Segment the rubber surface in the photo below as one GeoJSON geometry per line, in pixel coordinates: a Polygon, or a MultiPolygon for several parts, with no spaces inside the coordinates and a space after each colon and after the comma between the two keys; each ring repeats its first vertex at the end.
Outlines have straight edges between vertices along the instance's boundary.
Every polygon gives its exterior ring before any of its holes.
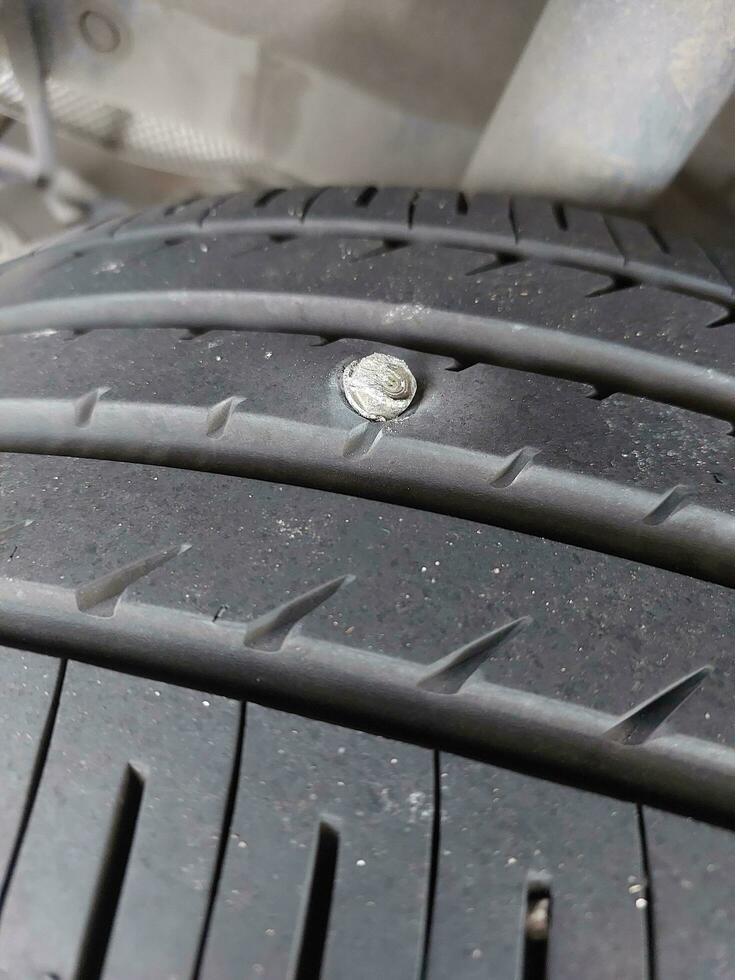
{"type": "Polygon", "coordinates": [[[735,977],[731,916],[735,790],[732,651],[735,530],[731,423],[735,420],[732,260],[622,220],[536,202],[369,189],[277,192],[187,204],[99,227],[0,268],[0,538],[7,569],[0,581],[0,668],[6,693],[0,703],[6,775],[0,811],[0,975],[22,978],[428,978],[735,977]],[[336,380],[344,363],[377,349],[406,359],[420,386],[410,411],[391,424],[366,423],[347,407],[336,380]]]}

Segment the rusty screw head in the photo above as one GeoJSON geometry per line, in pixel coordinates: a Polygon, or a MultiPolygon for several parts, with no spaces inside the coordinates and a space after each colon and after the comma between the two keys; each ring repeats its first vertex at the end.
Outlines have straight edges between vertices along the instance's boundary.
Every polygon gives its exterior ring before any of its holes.
{"type": "Polygon", "coordinates": [[[389,421],[398,417],[408,408],[416,394],[417,386],[416,379],[404,361],[396,357],[380,353],[374,353],[360,359],[353,361],[345,367],[342,376],[342,385],[345,397],[352,408],[364,418],[374,421],[389,421]]]}

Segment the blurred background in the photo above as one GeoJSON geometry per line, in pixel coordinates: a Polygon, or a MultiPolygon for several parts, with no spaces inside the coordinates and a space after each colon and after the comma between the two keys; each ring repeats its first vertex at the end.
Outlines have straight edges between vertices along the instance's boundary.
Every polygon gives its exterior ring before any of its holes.
{"type": "Polygon", "coordinates": [[[406,185],[543,196],[652,217],[666,230],[730,243],[735,202],[735,3],[721,0],[285,0],[0,0],[0,258],[7,259],[68,228],[153,204],[265,186],[349,184],[406,185]]]}

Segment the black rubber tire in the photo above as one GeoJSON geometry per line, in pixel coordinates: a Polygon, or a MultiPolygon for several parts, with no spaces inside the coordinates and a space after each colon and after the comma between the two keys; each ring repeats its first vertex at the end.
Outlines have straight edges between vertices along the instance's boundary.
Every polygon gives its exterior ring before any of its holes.
{"type": "Polygon", "coordinates": [[[5,777],[0,805],[0,974],[11,978],[386,980],[734,977],[735,678],[731,640],[735,615],[735,398],[732,255],[672,240],[636,222],[534,201],[367,188],[285,191],[192,202],[92,228],[0,268],[0,542],[7,568],[0,580],[0,719],[5,777]],[[346,405],[337,378],[347,361],[377,350],[406,360],[420,385],[411,409],[393,423],[367,423],[346,405]]]}

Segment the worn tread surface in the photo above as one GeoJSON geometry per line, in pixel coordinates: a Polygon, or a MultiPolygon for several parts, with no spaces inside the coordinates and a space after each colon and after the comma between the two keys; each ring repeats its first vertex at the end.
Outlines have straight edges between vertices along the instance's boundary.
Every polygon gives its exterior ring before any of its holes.
{"type": "Polygon", "coordinates": [[[624,219],[532,201],[366,188],[286,191],[185,203],[100,226],[0,268],[0,545],[7,572],[0,580],[0,711],[7,775],[0,811],[0,976],[86,980],[123,977],[472,978],[493,974],[513,980],[599,976],[662,979],[735,976],[730,909],[735,801],[731,589],[735,581],[735,346],[729,325],[734,260],[624,219]],[[407,414],[388,426],[363,422],[345,405],[336,382],[341,364],[374,349],[401,355],[419,378],[419,395],[407,414]]]}

